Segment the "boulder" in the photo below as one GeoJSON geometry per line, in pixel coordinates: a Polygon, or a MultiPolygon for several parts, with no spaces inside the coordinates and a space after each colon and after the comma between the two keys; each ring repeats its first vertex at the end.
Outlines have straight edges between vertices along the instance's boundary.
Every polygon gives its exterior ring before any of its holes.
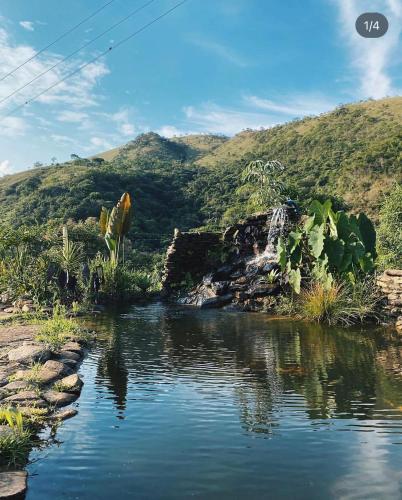
{"type": "Polygon", "coordinates": [[[47,402],[55,406],[55,407],[59,407],[66,406],[73,402],[77,399],[77,395],[68,393],[60,392],[52,390],[44,392],[43,396],[47,402]]]}
{"type": "Polygon", "coordinates": [[[64,350],[64,349],[60,351],[59,356],[61,358],[68,359],[76,361],[79,361],[81,357],[77,352],[75,352],[68,350],[64,350]]]}
{"type": "Polygon", "coordinates": [[[233,296],[232,292],[227,294],[214,297],[205,298],[205,299],[201,298],[197,303],[197,305],[201,308],[214,308],[221,307],[231,302],[233,296]]]}
{"type": "Polygon", "coordinates": [[[61,352],[66,351],[70,351],[80,355],[81,357],[83,353],[83,349],[81,346],[78,342],[71,341],[71,342],[66,343],[62,348],[61,352]]]}
{"type": "Polygon", "coordinates": [[[65,365],[62,362],[53,360],[48,360],[40,369],[37,375],[38,381],[43,384],[47,384],[53,381],[70,372],[70,369],[65,365]]]}
{"type": "Polygon", "coordinates": [[[72,408],[68,408],[68,409],[61,410],[54,414],[52,418],[55,420],[65,420],[73,417],[78,414],[78,411],[76,409],[72,408]]]}
{"type": "Polygon", "coordinates": [[[51,355],[51,351],[42,345],[34,344],[24,344],[21,346],[16,348],[9,351],[8,356],[9,360],[24,364],[31,364],[37,362],[43,362],[49,359],[51,355]]]}
{"type": "Polygon", "coordinates": [[[28,313],[34,311],[34,309],[33,305],[28,304],[25,304],[21,307],[21,311],[25,313],[28,313]]]}
{"type": "Polygon", "coordinates": [[[2,388],[3,391],[8,391],[12,392],[24,390],[27,390],[29,386],[28,382],[27,382],[23,380],[16,380],[12,382],[11,382],[4,386],[2,388]]]}
{"type": "Polygon", "coordinates": [[[7,471],[5,472],[0,472],[0,498],[7,500],[16,500],[23,499],[27,488],[27,471],[7,471]]]}
{"type": "Polygon", "coordinates": [[[67,366],[69,368],[73,370],[74,370],[77,368],[78,362],[74,360],[71,359],[61,358],[60,361],[61,362],[67,366]]]}
{"type": "Polygon", "coordinates": [[[10,314],[17,312],[15,308],[13,307],[7,307],[4,309],[3,310],[4,313],[10,313],[8,314],[12,313],[10,314]]]}
{"type": "Polygon", "coordinates": [[[4,403],[10,404],[18,406],[31,406],[42,407],[46,406],[45,402],[38,396],[36,392],[32,391],[22,391],[18,393],[8,397],[3,400],[3,404],[4,403]]]}
{"type": "Polygon", "coordinates": [[[68,393],[79,394],[81,391],[83,384],[83,382],[77,374],[72,374],[60,380],[60,384],[61,383],[63,387],[63,391],[68,393]]]}

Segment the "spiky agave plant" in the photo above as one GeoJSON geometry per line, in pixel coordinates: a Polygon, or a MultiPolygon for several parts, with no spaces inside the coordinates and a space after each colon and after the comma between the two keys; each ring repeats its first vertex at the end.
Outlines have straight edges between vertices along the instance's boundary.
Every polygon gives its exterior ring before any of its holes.
{"type": "MultiPolygon", "coordinates": [[[[119,260],[120,250],[125,236],[128,232],[131,224],[132,211],[132,207],[130,195],[126,192],[122,196],[115,207],[114,206],[110,213],[105,207],[102,207],[100,215],[100,230],[103,235],[110,254],[110,259],[113,264],[117,265],[119,260]]],[[[123,246],[123,261],[124,259],[124,244],[123,246]]]]}

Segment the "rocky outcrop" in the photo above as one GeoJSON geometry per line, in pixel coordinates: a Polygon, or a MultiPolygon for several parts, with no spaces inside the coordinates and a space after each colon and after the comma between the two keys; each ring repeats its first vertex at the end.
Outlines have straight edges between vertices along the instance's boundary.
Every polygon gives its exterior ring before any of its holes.
{"type": "Polygon", "coordinates": [[[388,314],[396,320],[396,327],[399,333],[402,333],[402,270],[396,269],[387,269],[377,279],[377,284],[386,298],[386,302],[385,309],[388,314]]]}

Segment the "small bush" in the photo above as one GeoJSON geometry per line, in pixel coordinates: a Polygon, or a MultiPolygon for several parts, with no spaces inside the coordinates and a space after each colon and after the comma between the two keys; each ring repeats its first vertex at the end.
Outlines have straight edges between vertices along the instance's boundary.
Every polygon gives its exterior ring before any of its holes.
{"type": "Polygon", "coordinates": [[[372,282],[363,282],[358,282],[354,285],[344,283],[334,282],[330,285],[326,286],[322,283],[318,282],[314,282],[309,288],[302,291],[299,298],[298,306],[300,314],[303,318],[314,321],[326,323],[330,325],[340,324],[347,326],[360,322],[368,318],[377,319],[377,305],[378,301],[373,290],[372,282]]]}

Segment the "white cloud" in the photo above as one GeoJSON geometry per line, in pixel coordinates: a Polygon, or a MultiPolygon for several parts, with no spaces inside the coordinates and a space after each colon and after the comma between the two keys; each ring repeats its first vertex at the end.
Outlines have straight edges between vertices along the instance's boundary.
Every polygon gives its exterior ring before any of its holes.
{"type": "Polygon", "coordinates": [[[11,173],[10,161],[8,160],[2,160],[4,161],[0,161],[0,177],[8,174],[11,173]]]}
{"type": "Polygon", "coordinates": [[[104,116],[112,120],[117,126],[118,133],[125,137],[132,136],[136,133],[136,129],[134,125],[130,121],[129,117],[130,113],[130,109],[124,108],[113,114],[105,114],[104,116]]]}
{"type": "Polygon", "coordinates": [[[201,38],[201,37],[192,36],[188,38],[192,44],[203,49],[236,66],[243,68],[249,66],[249,62],[243,57],[237,53],[232,48],[228,47],[221,43],[208,39],[201,38]]]}
{"type": "Polygon", "coordinates": [[[24,119],[17,117],[13,117],[9,116],[2,119],[0,130],[0,136],[3,136],[13,138],[24,134],[28,127],[26,122],[24,119]]]}
{"type": "Polygon", "coordinates": [[[67,110],[58,114],[57,119],[57,120],[61,122],[76,123],[81,123],[88,118],[88,114],[84,112],[67,110]]]}
{"type": "Polygon", "coordinates": [[[193,131],[195,126],[201,132],[221,133],[227,135],[233,135],[245,129],[268,128],[295,118],[318,114],[329,111],[335,107],[336,103],[320,94],[294,94],[282,97],[280,101],[268,99],[253,95],[245,95],[237,108],[222,107],[210,102],[197,106],[188,106],[184,108],[187,123],[193,131]]]}
{"type": "MultiPolygon", "coordinates": [[[[98,105],[100,96],[95,93],[95,88],[102,77],[110,72],[104,62],[98,61],[91,64],[72,77],[56,86],[37,99],[37,103],[57,105],[58,104],[68,105],[77,108],[86,108],[98,105]]],[[[17,94],[0,104],[0,110],[5,112],[39,94],[77,68],[81,62],[80,60],[73,60],[68,63],[61,63],[17,94]]],[[[8,95],[51,67],[61,61],[63,56],[45,53],[34,59],[22,67],[13,74],[0,82],[0,97],[8,95]]],[[[2,70],[2,74],[6,74],[36,54],[36,49],[30,46],[13,44],[6,30],[0,28],[0,66],[2,70]]]]}
{"type": "Polygon", "coordinates": [[[30,21],[20,21],[20,26],[22,27],[26,30],[30,31],[34,31],[34,22],[30,21]]]}
{"type": "Polygon", "coordinates": [[[64,135],[56,134],[51,134],[50,137],[53,141],[61,145],[67,145],[74,144],[75,142],[73,138],[64,135]]]}
{"type": "Polygon", "coordinates": [[[359,93],[361,98],[381,98],[389,95],[398,94],[401,90],[395,89],[389,71],[397,54],[400,34],[402,29],[402,3],[398,0],[373,0],[369,3],[365,0],[334,0],[339,9],[340,27],[340,32],[344,35],[350,50],[351,65],[359,82],[359,93]],[[360,14],[369,11],[382,12],[390,20],[389,29],[386,35],[380,38],[371,39],[362,37],[356,32],[355,21],[360,14]]]}
{"type": "Polygon", "coordinates": [[[164,137],[169,138],[176,136],[181,136],[193,133],[197,133],[186,130],[183,130],[176,127],[172,125],[165,125],[155,131],[159,134],[164,137]]]}
{"type": "Polygon", "coordinates": [[[256,96],[244,96],[244,102],[257,108],[263,110],[286,115],[290,117],[300,117],[310,115],[316,115],[333,109],[336,105],[334,102],[321,96],[307,95],[296,95],[282,98],[282,102],[279,103],[272,100],[266,99],[256,96]]]}
{"type": "MultiPolygon", "coordinates": [[[[105,150],[112,149],[113,146],[108,141],[107,139],[100,137],[95,136],[90,139],[90,142],[91,146],[105,150]]],[[[89,148],[87,149],[92,149],[90,148],[89,148]]]]}
{"type": "Polygon", "coordinates": [[[199,108],[191,106],[185,107],[184,112],[188,121],[193,128],[194,124],[201,132],[221,133],[227,135],[233,135],[246,128],[258,128],[262,127],[267,128],[276,124],[270,115],[263,113],[240,109],[225,108],[212,103],[205,103],[199,108]]]}

